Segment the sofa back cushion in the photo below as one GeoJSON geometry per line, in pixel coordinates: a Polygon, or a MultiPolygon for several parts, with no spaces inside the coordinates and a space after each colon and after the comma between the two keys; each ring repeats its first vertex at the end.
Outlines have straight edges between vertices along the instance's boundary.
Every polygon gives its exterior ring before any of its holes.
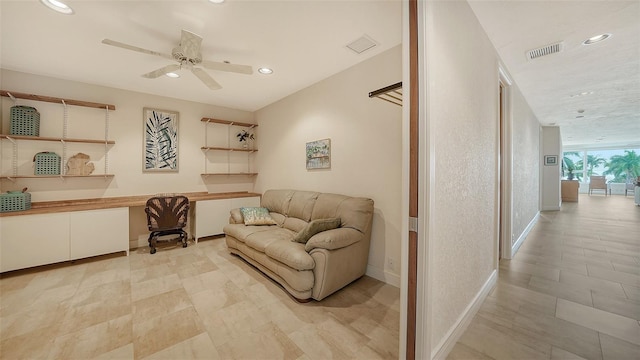
{"type": "Polygon", "coordinates": [[[319,193],[318,192],[302,191],[295,191],[291,199],[288,210],[289,211],[285,214],[289,217],[297,218],[303,220],[307,222],[310,221],[315,202],[318,197],[319,193]]]}
{"type": "Polygon", "coordinates": [[[335,194],[323,194],[318,195],[312,214],[311,220],[331,218],[341,218],[341,227],[353,228],[365,234],[370,229],[374,206],[373,200],[367,198],[351,197],[335,194]]]}
{"type": "Polygon", "coordinates": [[[293,196],[294,192],[293,190],[268,190],[264,192],[261,198],[261,206],[267,208],[270,212],[274,212],[279,213],[286,216],[288,212],[290,202],[293,196]]]}

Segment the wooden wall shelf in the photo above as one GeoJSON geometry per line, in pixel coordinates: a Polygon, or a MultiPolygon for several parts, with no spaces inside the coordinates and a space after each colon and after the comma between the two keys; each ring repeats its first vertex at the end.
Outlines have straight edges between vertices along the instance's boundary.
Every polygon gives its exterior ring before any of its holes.
{"type": "Polygon", "coordinates": [[[32,136],[16,135],[0,134],[0,139],[8,139],[38,141],[43,141],[66,142],[83,143],[106,144],[115,144],[115,141],[110,140],[104,141],[106,140],[83,139],[63,138],[48,137],[32,136]]]}
{"type": "Polygon", "coordinates": [[[202,122],[209,123],[215,123],[229,125],[245,127],[253,128],[259,126],[256,124],[254,124],[239,122],[225,120],[210,118],[206,118],[206,117],[201,119],[202,122]]]}
{"type": "Polygon", "coordinates": [[[0,177],[0,180],[26,179],[45,179],[58,178],[62,179],[69,178],[111,178],[116,175],[110,174],[97,174],[95,175],[28,175],[8,176],[4,176],[0,177]]]}
{"type": "Polygon", "coordinates": [[[38,101],[55,103],[59,104],[63,104],[87,107],[104,109],[115,110],[115,105],[98,103],[92,102],[69,99],[55,97],[45,96],[15,92],[12,91],[0,90],[0,96],[11,97],[38,101]]]}
{"type": "Polygon", "coordinates": [[[256,149],[240,148],[236,148],[216,147],[212,147],[204,146],[200,148],[203,150],[209,150],[228,151],[235,151],[248,152],[252,152],[259,151],[256,149]]]}

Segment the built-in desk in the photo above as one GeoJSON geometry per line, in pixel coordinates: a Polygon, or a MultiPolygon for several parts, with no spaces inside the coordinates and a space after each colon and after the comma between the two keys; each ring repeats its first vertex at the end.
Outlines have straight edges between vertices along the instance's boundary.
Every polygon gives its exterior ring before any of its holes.
{"type": "MultiPolygon", "coordinates": [[[[41,202],[34,202],[30,210],[0,213],[0,272],[8,271],[123,251],[129,253],[129,208],[145,206],[147,199],[154,195],[119,197],[41,202]]],[[[259,205],[260,194],[247,192],[215,193],[198,192],[196,193],[183,193],[189,198],[195,217],[195,239],[206,236],[222,233],[222,226],[228,221],[229,211],[232,207],[259,205]]]]}

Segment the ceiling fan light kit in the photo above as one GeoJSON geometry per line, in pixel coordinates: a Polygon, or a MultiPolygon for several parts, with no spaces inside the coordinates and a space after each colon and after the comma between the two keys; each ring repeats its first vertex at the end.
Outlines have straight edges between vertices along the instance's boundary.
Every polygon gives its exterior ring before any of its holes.
{"type": "Polygon", "coordinates": [[[63,14],[70,15],[74,14],[74,10],[63,2],[56,0],[40,0],[41,3],[50,9],[63,14]]]}
{"type": "Polygon", "coordinates": [[[249,75],[253,73],[252,67],[248,65],[244,65],[232,64],[228,61],[218,62],[203,60],[200,50],[201,50],[202,37],[186,30],[182,30],[180,44],[172,49],[171,54],[165,54],[108,39],[104,39],[101,43],[121,48],[146,54],[157,56],[176,61],[179,64],[171,64],[142,75],[143,77],[153,79],[166,75],[170,77],[179,77],[176,71],[183,69],[191,71],[195,76],[211,90],[217,90],[223,87],[201,68],[195,66],[200,65],[205,68],[218,71],[231,72],[249,75]],[[171,73],[175,75],[168,75],[171,73]]]}

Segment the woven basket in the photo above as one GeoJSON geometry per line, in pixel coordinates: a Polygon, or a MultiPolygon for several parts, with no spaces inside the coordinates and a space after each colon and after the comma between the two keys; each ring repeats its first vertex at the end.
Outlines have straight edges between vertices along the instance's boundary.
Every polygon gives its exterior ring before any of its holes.
{"type": "Polygon", "coordinates": [[[60,168],[61,160],[60,156],[53,152],[41,152],[36,154],[34,158],[35,166],[35,175],[60,175],[60,168]]]}
{"type": "Polygon", "coordinates": [[[39,136],[40,124],[40,114],[35,108],[27,106],[12,106],[10,113],[10,134],[14,135],[35,136],[39,136]]]}
{"type": "Polygon", "coordinates": [[[0,212],[7,212],[27,210],[31,208],[31,193],[24,193],[20,191],[11,191],[11,192],[0,194],[0,212]]]}

